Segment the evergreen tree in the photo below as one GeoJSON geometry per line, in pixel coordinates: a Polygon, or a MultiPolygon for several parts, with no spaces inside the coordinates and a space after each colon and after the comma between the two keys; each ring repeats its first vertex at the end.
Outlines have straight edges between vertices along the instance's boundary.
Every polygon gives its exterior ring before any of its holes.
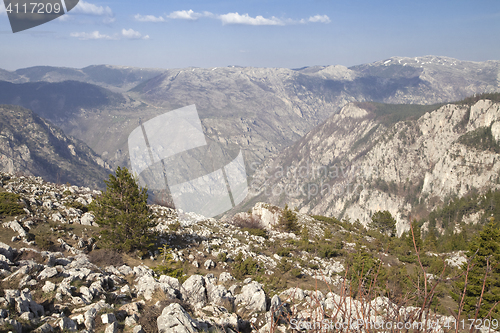
{"type": "MultiPolygon", "coordinates": [[[[469,259],[473,258],[472,261],[473,266],[468,275],[467,289],[464,300],[464,311],[470,318],[474,318],[482,291],[485,274],[488,274],[486,280],[483,296],[479,309],[477,318],[485,318],[492,307],[496,302],[500,302],[500,230],[492,217],[490,221],[473,241],[469,245],[469,251],[466,253],[469,259]],[[487,260],[489,260],[489,268],[487,272],[487,260]]],[[[497,307],[491,312],[492,318],[500,319],[500,308],[497,307]]],[[[464,286],[464,281],[457,283],[458,290],[462,293],[464,286]]],[[[460,295],[455,295],[455,299],[459,299],[460,295]]],[[[468,268],[465,263],[463,269],[468,268]]]]}
{"type": "Polygon", "coordinates": [[[382,233],[392,237],[396,235],[396,222],[389,211],[385,210],[386,211],[378,211],[372,215],[372,222],[368,225],[372,228],[378,230],[382,233]]]}
{"type": "Polygon", "coordinates": [[[136,181],[126,167],[122,168],[118,167],[116,171],[116,176],[110,173],[109,180],[105,181],[107,187],[105,192],[94,200],[88,208],[93,211],[96,218],[96,222],[101,228],[100,235],[105,247],[111,248],[120,251],[129,252],[135,250],[144,251],[154,243],[154,238],[155,234],[152,230],[156,225],[150,215],[147,203],[148,194],[146,189],[140,189],[136,181]]]}
{"type": "Polygon", "coordinates": [[[411,230],[408,233],[407,243],[412,252],[412,254],[415,250],[415,245],[416,245],[418,251],[420,252],[422,248],[423,242],[421,236],[421,230],[416,221],[412,221],[413,232],[413,236],[411,230]],[[415,240],[415,244],[414,244],[413,239],[415,240]]]}
{"type": "Polygon", "coordinates": [[[289,209],[287,204],[286,206],[285,204],[285,208],[284,208],[280,217],[279,224],[282,230],[289,232],[298,233],[300,229],[299,230],[298,219],[296,213],[289,209]]]}

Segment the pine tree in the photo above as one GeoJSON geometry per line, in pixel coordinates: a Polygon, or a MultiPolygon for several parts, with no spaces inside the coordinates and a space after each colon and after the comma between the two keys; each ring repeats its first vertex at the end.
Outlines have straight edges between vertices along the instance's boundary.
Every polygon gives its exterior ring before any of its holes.
{"type": "Polygon", "coordinates": [[[385,210],[386,211],[378,211],[372,215],[372,222],[369,224],[370,228],[376,229],[380,231],[380,232],[389,236],[395,236],[396,232],[396,222],[389,211],[385,210]]]}
{"type": "Polygon", "coordinates": [[[287,232],[299,233],[299,228],[300,228],[297,222],[298,220],[297,215],[293,211],[288,208],[288,205],[285,205],[285,208],[284,208],[280,217],[279,224],[282,229],[287,232]]]}
{"type": "Polygon", "coordinates": [[[101,228],[101,239],[105,247],[111,248],[120,251],[129,252],[135,250],[144,251],[154,243],[155,233],[151,230],[157,225],[151,217],[147,203],[148,196],[146,188],[140,189],[136,181],[126,167],[122,168],[118,167],[116,171],[116,176],[110,173],[109,180],[105,181],[107,187],[105,192],[94,200],[88,208],[93,211],[96,218],[96,222],[101,228]]]}
{"type": "MultiPolygon", "coordinates": [[[[469,245],[468,258],[472,260],[473,267],[469,272],[467,282],[467,288],[464,300],[464,311],[470,318],[474,318],[481,295],[483,293],[483,298],[479,307],[477,318],[486,318],[489,312],[496,302],[500,302],[500,230],[492,217],[490,221],[473,241],[469,245]],[[487,272],[487,278],[484,284],[484,278],[487,272]],[[484,293],[482,290],[484,285],[484,293]]],[[[492,318],[500,319],[500,308],[496,307],[491,311],[492,318]]],[[[456,285],[460,292],[464,290],[464,280],[456,285]]],[[[468,268],[465,264],[463,269],[468,268]]],[[[458,299],[458,295],[454,298],[458,299]]]]}

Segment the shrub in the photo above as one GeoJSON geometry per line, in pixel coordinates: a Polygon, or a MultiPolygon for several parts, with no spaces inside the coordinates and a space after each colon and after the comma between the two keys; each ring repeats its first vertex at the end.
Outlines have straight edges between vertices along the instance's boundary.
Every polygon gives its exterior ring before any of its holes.
{"type": "Polygon", "coordinates": [[[250,234],[255,236],[259,236],[267,239],[268,237],[267,233],[266,231],[262,229],[252,228],[244,228],[241,230],[246,231],[250,234]]]}
{"type": "Polygon", "coordinates": [[[88,207],[77,201],[73,201],[65,203],[65,206],[71,208],[78,209],[84,212],[84,213],[88,211],[88,207]]]}
{"type": "Polygon", "coordinates": [[[217,257],[218,261],[221,262],[226,262],[227,260],[227,253],[223,252],[219,252],[218,256],[217,257]]]}
{"type": "Polygon", "coordinates": [[[243,259],[243,254],[240,252],[234,260],[235,261],[233,267],[233,276],[238,279],[242,279],[244,276],[249,275],[256,273],[258,267],[257,265],[257,261],[250,257],[249,257],[244,260],[243,259]]]}
{"type": "Polygon", "coordinates": [[[279,255],[279,256],[286,257],[290,255],[290,249],[288,248],[282,247],[284,248],[281,248],[275,253],[279,255]]]}
{"type": "Polygon", "coordinates": [[[181,225],[179,221],[175,221],[174,223],[169,225],[169,229],[172,231],[176,232],[180,229],[181,225]]]}
{"type": "Polygon", "coordinates": [[[123,257],[119,252],[109,249],[100,249],[92,251],[88,254],[88,258],[90,262],[98,266],[108,266],[112,265],[118,267],[124,264],[123,257]]]}
{"type": "Polygon", "coordinates": [[[23,204],[19,202],[20,196],[17,194],[6,192],[2,192],[0,195],[0,215],[4,215],[13,216],[25,214],[25,212],[23,209],[23,204]]]}
{"type": "Polygon", "coordinates": [[[50,240],[50,238],[49,234],[44,234],[42,235],[36,235],[35,238],[36,245],[41,249],[46,251],[53,250],[55,244],[50,240]]]}
{"type": "Polygon", "coordinates": [[[299,278],[302,276],[302,273],[300,269],[298,268],[294,268],[290,270],[290,274],[294,277],[299,278]]]}
{"type": "Polygon", "coordinates": [[[328,244],[322,244],[318,249],[318,256],[322,258],[328,258],[335,257],[340,255],[340,251],[337,249],[336,249],[334,245],[328,244]]]}
{"type": "Polygon", "coordinates": [[[162,263],[152,268],[156,274],[161,275],[165,275],[176,278],[182,283],[185,281],[184,273],[184,269],[179,262],[175,262],[172,258],[171,252],[168,246],[164,245],[165,246],[159,248],[160,252],[160,256],[162,259],[162,263]]]}
{"type": "Polygon", "coordinates": [[[135,178],[134,179],[128,169],[118,167],[116,171],[116,176],[112,174],[109,175],[109,180],[105,181],[107,186],[106,191],[99,196],[89,205],[89,209],[93,211],[96,218],[96,222],[101,228],[100,234],[105,247],[121,251],[131,252],[133,250],[145,250],[154,244],[155,233],[151,230],[158,224],[150,215],[147,203],[148,196],[146,188],[140,189],[135,178]]]}
{"type": "Polygon", "coordinates": [[[281,273],[285,273],[291,270],[292,266],[291,263],[288,262],[286,258],[283,257],[277,265],[276,267],[281,273]]]}
{"type": "Polygon", "coordinates": [[[231,219],[231,223],[235,226],[241,228],[256,229],[260,229],[264,230],[264,229],[261,223],[260,219],[252,215],[245,217],[241,215],[236,215],[231,219]]]}

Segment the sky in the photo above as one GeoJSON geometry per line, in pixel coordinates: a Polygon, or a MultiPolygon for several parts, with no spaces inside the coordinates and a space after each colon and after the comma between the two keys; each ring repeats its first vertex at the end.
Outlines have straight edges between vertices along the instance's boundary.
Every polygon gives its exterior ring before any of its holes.
{"type": "Polygon", "coordinates": [[[4,4],[0,1],[0,68],[9,70],[42,65],[81,68],[91,65],[103,64],[140,67],[161,68],[244,66],[297,68],[318,65],[339,65],[350,66],[383,60],[393,56],[412,57],[430,55],[444,56],[473,61],[500,60],[500,1],[496,0],[439,0],[399,1],[385,0],[378,1],[368,0],[234,0],[228,1],[190,0],[184,1],[174,0],[114,1],[80,0],[79,4],[66,15],[45,24],[22,32],[12,33],[4,4]]]}

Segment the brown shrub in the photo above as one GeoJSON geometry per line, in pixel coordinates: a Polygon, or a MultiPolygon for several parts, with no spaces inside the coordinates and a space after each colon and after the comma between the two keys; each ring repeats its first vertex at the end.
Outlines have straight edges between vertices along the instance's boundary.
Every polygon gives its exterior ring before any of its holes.
{"type": "Polygon", "coordinates": [[[231,223],[235,226],[240,228],[257,229],[264,229],[260,219],[251,215],[248,217],[244,217],[241,215],[236,215],[231,219],[231,223]]]}
{"type": "Polygon", "coordinates": [[[88,258],[90,262],[98,266],[108,266],[112,265],[116,267],[122,266],[124,263],[122,255],[116,251],[109,249],[99,249],[93,251],[88,254],[88,258]]]}

